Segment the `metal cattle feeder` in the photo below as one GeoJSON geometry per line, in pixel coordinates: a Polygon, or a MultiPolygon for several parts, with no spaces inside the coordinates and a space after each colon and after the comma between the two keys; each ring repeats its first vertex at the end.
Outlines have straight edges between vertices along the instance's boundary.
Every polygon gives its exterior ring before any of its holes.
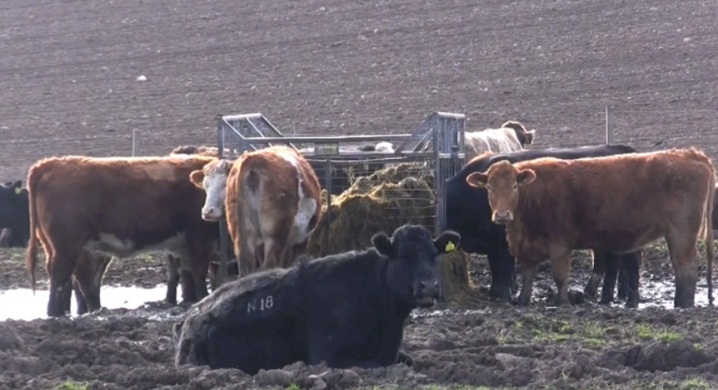
{"type": "MultiPolygon", "coordinates": [[[[354,167],[366,167],[387,164],[416,163],[417,169],[433,174],[434,205],[430,211],[434,218],[434,231],[438,234],[446,222],[445,191],[445,181],[460,171],[464,161],[464,129],[465,115],[456,113],[432,112],[412,133],[400,134],[383,134],[340,136],[283,135],[271,122],[260,113],[218,116],[217,121],[218,158],[234,160],[246,151],[252,151],[273,145],[285,145],[300,151],[316,171],[326,191],[325,203],[330,204],[332,194],[339,190],[355,177],[337,177],[335,172],[351,172],[354,167]],[[382,141],[392,142],[394,152],[364,151],[356,144],[376,143],[382,141]]],[[[226,221],[220,220],[220,264],[218,277],[221,284],[225,279],[229,250],[226,221]]],[[[357,177],[366,170],[357,169],[357,177]]]]}

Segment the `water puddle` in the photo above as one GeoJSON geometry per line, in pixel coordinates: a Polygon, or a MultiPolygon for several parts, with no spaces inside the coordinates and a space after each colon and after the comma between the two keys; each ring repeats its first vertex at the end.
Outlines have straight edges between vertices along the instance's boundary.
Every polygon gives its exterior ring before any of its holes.
{"type": "MultiPolygon", "coordinates": [[[[675,283],[671,280],[667,280],[663,279],[653,280],[650,277],[642,276],[640,281],[639,294],[640,298],[639,309],[650,307],[659,307],[667,309],[673,309],[674,305],[675,283]]],[[[708,289],[705,280],[700,280],[696,287],[695,300],[695,307],[709,307],[708,296],[708,289]]]]}
{"type": "MultiPolygon", "coordinates": [[[[36,290],[34,296],[31,289],[13,289],[0,291],[0,322],[8,319],[29,320],[41,318],[47,318],[46,312],[49,295],[49,290],[36,290]]],[[[119,308],[132,309],[138,308],[147,302],[163,300],[166,293],[166,284],[161,284],[152,288],[109,286],[101,286],[101,300],[102,306],[108,309],[115,309],[119,308]]],[[[74,317],[76,310],[74,294],[71,305],[71,310],[74,317]]]]}

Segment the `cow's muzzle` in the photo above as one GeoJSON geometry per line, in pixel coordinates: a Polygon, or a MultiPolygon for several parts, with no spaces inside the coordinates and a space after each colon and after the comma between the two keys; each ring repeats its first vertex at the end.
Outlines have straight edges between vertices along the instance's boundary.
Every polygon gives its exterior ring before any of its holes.
{"type": "Polygon", "coordinates": [[[205,221],[214,222],[218,221],[222,216],[221,210],[217,208],[203,208],[202,211],[202,217],[205,221]]]}
{"type": "Polygon", "coordinates": [[[514,219],[513,213],[509,210],[495,210],[492,215],[492,221],[497,224],[506,224],[510,222],[514,219]]]}
{"type": "Polygon", "coordinates": [[[416,294],[416,298],[417,304],[421,307],[431,307],[436,303],[436,299],[440,298],[441,294],[440,281],[433,279],[429,280],[425,280],[418,283],[416,294]]]}

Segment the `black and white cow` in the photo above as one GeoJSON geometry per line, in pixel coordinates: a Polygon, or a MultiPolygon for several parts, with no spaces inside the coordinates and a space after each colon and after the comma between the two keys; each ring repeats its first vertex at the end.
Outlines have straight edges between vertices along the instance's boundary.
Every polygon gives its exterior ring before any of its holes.
{"type": "Polygon", "coordinates": [[[262,369],[279,368],[297,361],[314,364],[324,361],[331,367],[380,367],[402,362],[412,365],[414,360],[401,350],[404,322],[414,308],[431,306],[440,295],[437,256],[451,250],[459,243],[460,237],[456,232],[445,231],[434,240],[425,226],[405,225],[394,231],[392,238],[380,232],[372,238],[373,247],[363,251],[352,251],[309,261],[305,258],[297,265],[285,269],[277,268],[258,272],[226,284],[192,307],[183,320],[174,327],[176,346],[175,365],[207,365],[213,368],[234,367],[252,375],[262,369]]]}
{"type": "MultiPolygon", "coordinates": [[[[458,232],[462,237],[462,249],[469,253],[486,254],[490,265],[491,276],[490,297],[511,302],[515,286],[515,261],[509,250],[504,226],[493,223],[486,190],[470,187],[466,182],[466,177],[474,172],[484,172],[493,164],[499,161],[507,160],[512,163],[544,157],[554,157],[564,159],[573,159],[631,153],[636,152],[632,147],[621,145],[602,145],[570,148],[536,149],[494,154],[489,153],[478,156],[466,164],[458,174],[448,180],[446,184],[446,209],[447,215],[446,228],[458,232]]],[[[609,286],[604,285],[602,292],[601,303],[610,303],[613,299],[615,280],[614,272],[618,272],[618,265],[609,262],[623,260],[626,264],[624,270],[628,272],[628,294],[627,305],[633,307],[638,305],[638,295],[639,267],[641,256],[640,251],[619,255],[608,255],[604,253],[595,253],[594,272],[584,291],[590,296],[595,296],[604,272],[608,271],[609,286]],[[613,285],[609,282],[613,276],[613,285]]]]}

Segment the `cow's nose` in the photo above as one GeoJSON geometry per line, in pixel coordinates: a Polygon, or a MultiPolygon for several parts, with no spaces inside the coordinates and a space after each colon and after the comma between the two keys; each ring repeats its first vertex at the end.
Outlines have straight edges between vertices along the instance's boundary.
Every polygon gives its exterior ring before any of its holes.
{"type": "Polygon", "coordinates": [[[421,291],[423,296],[428,297],[438,297],[440,292],[440,284],[438,280],[433,281],[420,281],[420,285],[421,291]]]}
{"type": "Polygon", "coordinates": [[[509,210],[495,210],[492,215],[492,221],[499,224],[509,222],[513,220],[513,215],[511,211],[509,210]]]}
{"type": "Polygon", "coordinates": [[[202,218],[207,221],[217,221],[220,217],[218,208],[203,208],[202,211],[202,218]]]}

